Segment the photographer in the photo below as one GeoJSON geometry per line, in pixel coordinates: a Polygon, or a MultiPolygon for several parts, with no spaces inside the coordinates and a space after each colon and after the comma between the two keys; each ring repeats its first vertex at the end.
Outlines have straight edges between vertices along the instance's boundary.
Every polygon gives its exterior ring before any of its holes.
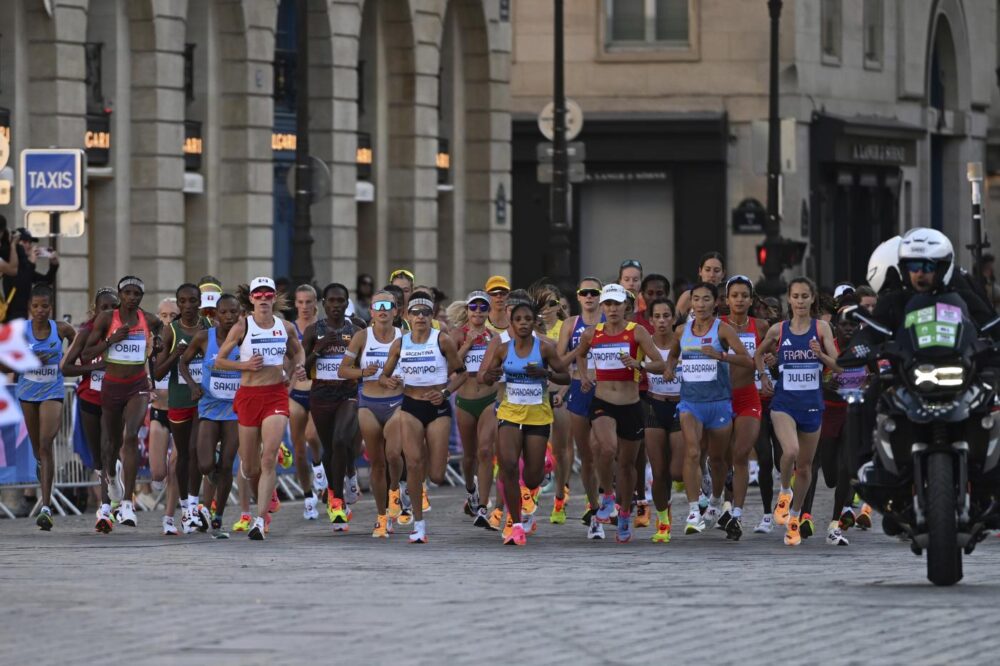
{"type": "MultiPolygon", "coordinates": [[[[3,321],[7,322],[20,318],[27,318],[30,293],[34,284],[41,282],[54,286],[55,276],[58,269],[59,261],[57,253],[50,248],[37,248],[38,239],[34,237],[25,228],[19,228],[10,237],[10,264],[14,267],[13,271],[4,270],[3,284],[4,298],[8,305],[3,321]],[[40,257],[49,258],[49,269],[44,275],[36,271],[36,260],[40,257]]],[[[0,244],[8,239],[2,237],[0,244]]],[[[8,232],[4,231],[1,235],[6,236],[8,232]]],[[[1,264],[0,269],[6,269],[1,264]]]]}

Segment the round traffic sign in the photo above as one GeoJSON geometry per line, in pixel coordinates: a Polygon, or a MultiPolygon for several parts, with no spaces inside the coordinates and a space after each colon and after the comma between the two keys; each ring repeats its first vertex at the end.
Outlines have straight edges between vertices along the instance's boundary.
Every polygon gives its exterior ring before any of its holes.
{"type": "MultiPolygon", "coordinates": [[[[583,126],[583,113],[581,107],[575,101],[566,98],[566,140],[571,141],[575,139],[581,131],[583,126]]],[[[538,126],[542,134],[551,142],[554,136],[554,102],[549,102],[538,115],[538,126]]]]}

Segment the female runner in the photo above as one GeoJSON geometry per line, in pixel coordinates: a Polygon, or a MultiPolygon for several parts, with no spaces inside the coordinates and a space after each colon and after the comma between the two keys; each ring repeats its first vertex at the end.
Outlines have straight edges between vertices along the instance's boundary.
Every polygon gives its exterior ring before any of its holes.
{"type": "MultiPolygon", "coordinates": [[[[303,519],[314,520],[318,518],[317,503],[318,497],[327,487],[327,480],[322,461],[322,450],[313,420],[310,414],[310,401],[311,379],[306,381],[293,383],[289,396],[290,430],[297,476],[305,496],[303,512],[303,519]]],[[[317,322],[317,292],[310,284],[303,284],[297,288],[294,295],[297,317],[292,323],[301,343],[305,329],[317,322]]]]}
{"type": "MultiPolygon", "coordinates": [[[[716,251],[712,251],[703,255],[699,261],[698,278],[702,283],[707,283],[720,287],[725,276],[725,266],[722,254],[716,251]]],[[[681,295],[677,303],[678,324],[689,315],[692,305],[691,300],[692,290],[688,290],[681,295]]]]}
{"type": "MultiPolygon", "coordinates": [[[[565,399],[569,386],[568,380],[563,386],[549,385],[549,393],[553,410],[553,418],[551,430],[551,443],[556,463],[555,470],[555,495],[553,508],[550,518],[550,523],[561,524],[566,522],[565,506],[568,500],[569,484],[574,458],[569,412],[565,407],[565,399]]],[[[565,318],[562,308],[560,291],[555,285],[543,284],[533,290],[533,299],[538,306],[546,337],[556,346],[559,342],[565,318]]]]}

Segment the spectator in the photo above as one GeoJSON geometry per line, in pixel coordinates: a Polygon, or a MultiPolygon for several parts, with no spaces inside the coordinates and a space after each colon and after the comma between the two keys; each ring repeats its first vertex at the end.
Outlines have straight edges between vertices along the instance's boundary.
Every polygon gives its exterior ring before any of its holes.
{"type": "Polygon", "coordinates": [[[874,290],[867,285],[862,285],[857,288],[855,293],[860,307],[868,311],[869,314],[873,313],[877,302],[878,298],[874,290]]]}
{"type": "Polygon", "coordinates": [[[4,275],[3,280],[5,300],[9,299],[9,303],[4,321],[10,321],[20,318],[27,318],[31,288],[38,283],[46,283],[54,287],[54,283],[59,264],[58,254],[50,248],[37,248],[38,239],[32,236],[28,230],[21,228],[15,231],[11,244],[11,258],[16,250],[16,275],[4,275]],[[49,267],[46,274],[37,273],[36,261],[39,256],[48,257],[49,267]]]}
{"type": "Polygon", "coordinates": [[[984,254],[981,259],[979,271],[983,282],[983,285],[989,298],[991,305],[995,307],[1000,304],[1000,291],[996,283],[995,268],[995,257],[990,254],[984,254]]]}
{"type": "Polygon", "coordinates": [[[371,300],[374,290],[374,284],[372,276],[364,272],[357,277],[355,296],[355,315],[363,319],[366,323],[370,323],[370,310],[371,300]]]}

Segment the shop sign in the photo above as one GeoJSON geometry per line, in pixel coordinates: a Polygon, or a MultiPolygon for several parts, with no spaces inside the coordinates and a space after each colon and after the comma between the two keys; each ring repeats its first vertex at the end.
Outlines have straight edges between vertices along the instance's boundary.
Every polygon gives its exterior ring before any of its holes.
{"type": "Polygon", "coordinates": [[[359,132],[357,136],[356,161],[357,175],[357,179],[363,181],[370,181],[372,176],[373,152],[370,134],[365,132],[359,132]]]}
{"type": "Polygon", "coordinates": [[[200,121],[185,121],[185,138],[183,146],[184,163],[186,171],[200,171],[203,152],[202,125],[200,121]]]}
{"type": "Polygon", "coordinates": [[[740,202],[737,207],[732,210],[732,229],[734,234],[759,234],[764,233],[767,216],[767,211],[761,202],[753,198],[747,198],[740,202]]]}
{"type": "Polygon", "coordinates": [[[872,138],[862,138],[853,136],[838,137],[835,153],[836,161],[842,163],[911,166],[916,165],[915,142],[872,138]]]}
{"type": "Polygon", "coordinates": [[[443,138],[438,138],[438,150],[436,156],[437,180],[438,184],[446,184],[449,182],[450,170],[450,160],[449,143],[447,139],[443,138]]]}
{"type": "Polygon", "coordinates": [[[294,151],[296,148],[296,135],[293,133],[287,133],[273,132],[271,142],[273,151],[277,152],[284,151],[294,151]]]}
{"type": "Polygon", "coordinates": [[[86,130],[84,140],[84,146],[87,157],[88,166],[106,166],[110,161],[111,136],[109,119],[107,115],[90,114],[86,115],[86,130]]]}

